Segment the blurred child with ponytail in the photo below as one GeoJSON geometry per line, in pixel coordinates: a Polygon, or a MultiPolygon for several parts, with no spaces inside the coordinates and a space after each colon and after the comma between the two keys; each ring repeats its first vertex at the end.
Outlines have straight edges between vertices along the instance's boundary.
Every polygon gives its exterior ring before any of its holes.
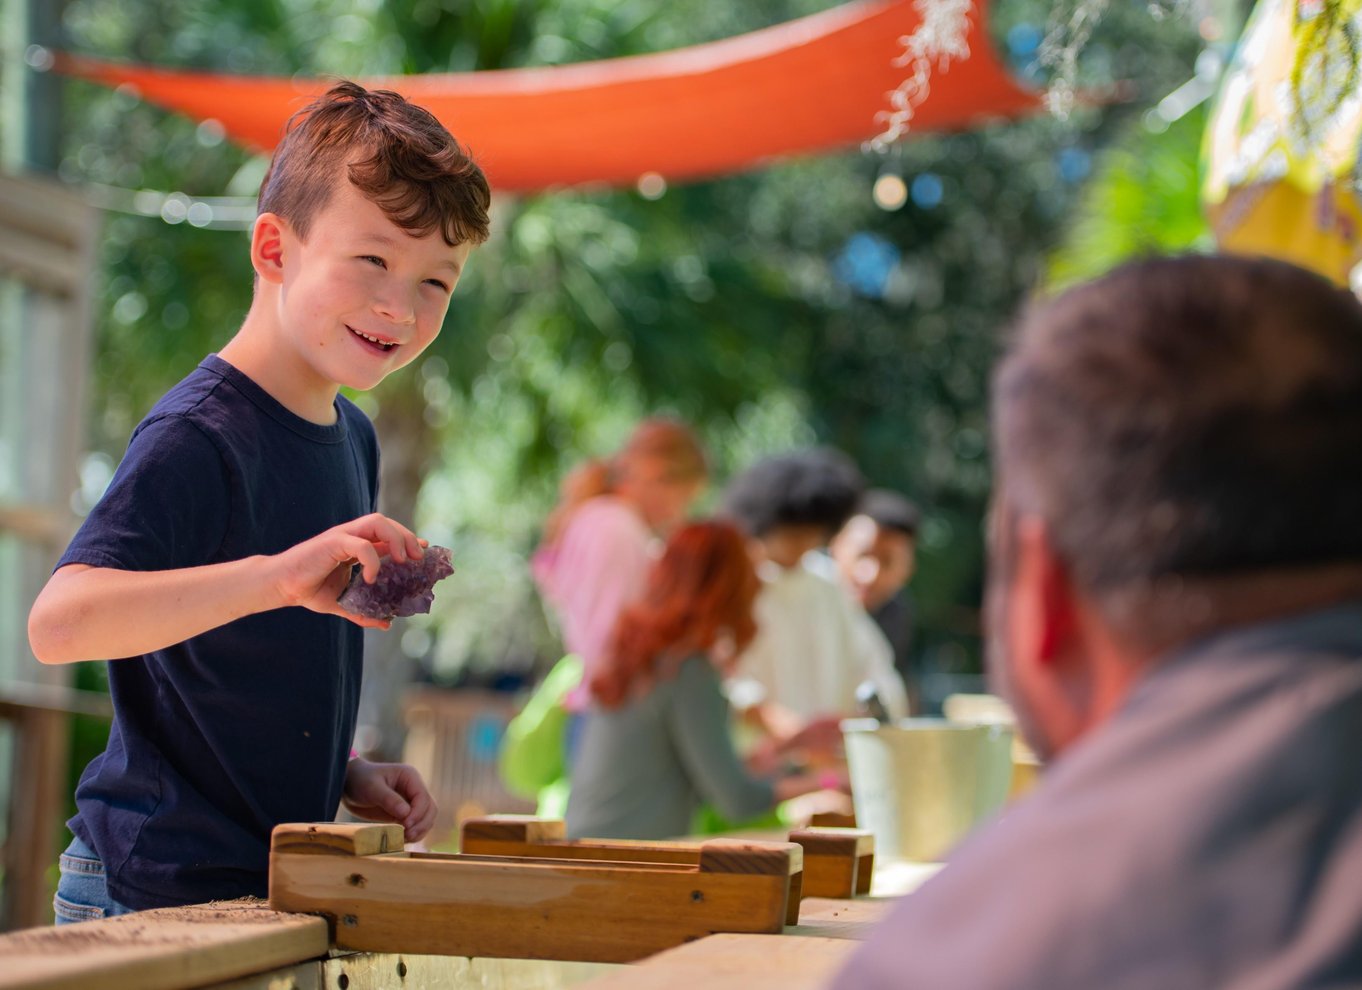
{"type": "Polygon", "coordinates": [[[533,576],[560,631],[567,654],[557,663],[507,729],[498,761],[502,779],[511,792],[537,799],[540,815],[561,818],[565,805],[574,713],[586,700],[578,685],[598,666],[622,609],[641,595],[648,572],[661,550],[661,542],[683,519],[708,478],[705,454],[693,431],[680,420],[658,416],[641,421],[615,455],[586,461],[563,479],[559,503],[546,520],[542,542],[532,561],[533,576]]]}
{"type": "Polygon", "coordinates": [[[583,719],[572,769],[566,820],[569,837],[656,839],[686,834],[702,801],[712,804],[726,817],[737,820],[752,817],[789,798],[823,788],[844,787],[844,778],[832,772],[768,779],[749,775],[735,749],[729,733],[729,709],[720,685],[756,631],[751,609],[760,585],[742,533],[728,523],[708,520],[677,529],[650,573],[642,597],[622,611],[607,649],[585,675],[591,703],[583,719]]]}

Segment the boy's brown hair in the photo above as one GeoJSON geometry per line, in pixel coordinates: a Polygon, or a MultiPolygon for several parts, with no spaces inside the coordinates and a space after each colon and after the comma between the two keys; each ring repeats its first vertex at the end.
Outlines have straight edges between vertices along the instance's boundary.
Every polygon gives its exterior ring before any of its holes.
{"type": "Polygon", "coordinates": [[[480,244],[488,238],[490,188],[480,167],[431,113],[388,90],[369,90],[351,81],[342,81],[290,118],[261,186],[257,210],[286,218],[300,238],[306,239],[313,217],[326,205],[342,168],[349,181],[399,227],[422,236],[438,229],[448,245],[480,244]]]}

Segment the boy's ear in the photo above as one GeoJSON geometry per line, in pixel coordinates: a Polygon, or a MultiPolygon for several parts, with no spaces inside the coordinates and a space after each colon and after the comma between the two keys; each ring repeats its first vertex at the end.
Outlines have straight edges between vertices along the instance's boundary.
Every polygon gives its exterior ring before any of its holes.
{"type": "Polygon", "coordinates": [[[257,217],[253,227],[251,246],[251,261],[256,272],[262,280],[278,284],[283,281],[283,272],[284,242],[288,234],[287,221],[273,213],[262,213],[257,217]]]}

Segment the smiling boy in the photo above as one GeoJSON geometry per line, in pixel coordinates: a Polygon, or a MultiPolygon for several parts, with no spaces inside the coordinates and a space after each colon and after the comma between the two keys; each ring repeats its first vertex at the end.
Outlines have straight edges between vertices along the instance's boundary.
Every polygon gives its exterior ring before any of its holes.
{"type": "Polygon", "coordinates": [[[348,758],[357,712],[364,627],[388,624],[345,613],[335,601],[356,562],[371,582],[385,553],[399,561],[422,556],[423,543],[406,527],[377,513],[378,451],[372,424],[338,389],[369,389],[417,357],[436,338],[469,252],[487,238],[490,192],[482,172],[434,117],[395,94],[342,82],[294,117],[265,177],[250,247],[257,285],[247,318],[231,341],[164,396],[138,427],[109,489],[79,530],[29,615],[33,653],[46,664],[107,658],[115,716],[107,748],[81,776],[55,907],[59,923],[155,907],[266,893],[269,831],[280,822],[330,820],[342,801],[358,817],[401,823],[413,842],[430,830],[436,808],[413,768],[348,758]]]}

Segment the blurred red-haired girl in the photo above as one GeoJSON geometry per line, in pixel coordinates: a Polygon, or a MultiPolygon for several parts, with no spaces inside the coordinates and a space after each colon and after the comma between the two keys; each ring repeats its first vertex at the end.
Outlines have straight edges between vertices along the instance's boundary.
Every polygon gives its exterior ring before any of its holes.
{"type": "Polygon", "coordinates": [[[727,522],[709,521],[690,524],[676,531],[650,573],[643,596],[620,615],[609,652],[587,678],[594,705],[585,717],[572,770],[566,819],[568,835],[613,838],[663,838],[688,833],[693,814],[703,801],[714,805],[724,816],[736,820],[753,817],[782,801],[836,782],[806,774],[774,780],[751,777],[743,766],[730,738],[728,706],[720,682],[756,632],[751,607],[760,586],[742,534],[727,522]]]}

